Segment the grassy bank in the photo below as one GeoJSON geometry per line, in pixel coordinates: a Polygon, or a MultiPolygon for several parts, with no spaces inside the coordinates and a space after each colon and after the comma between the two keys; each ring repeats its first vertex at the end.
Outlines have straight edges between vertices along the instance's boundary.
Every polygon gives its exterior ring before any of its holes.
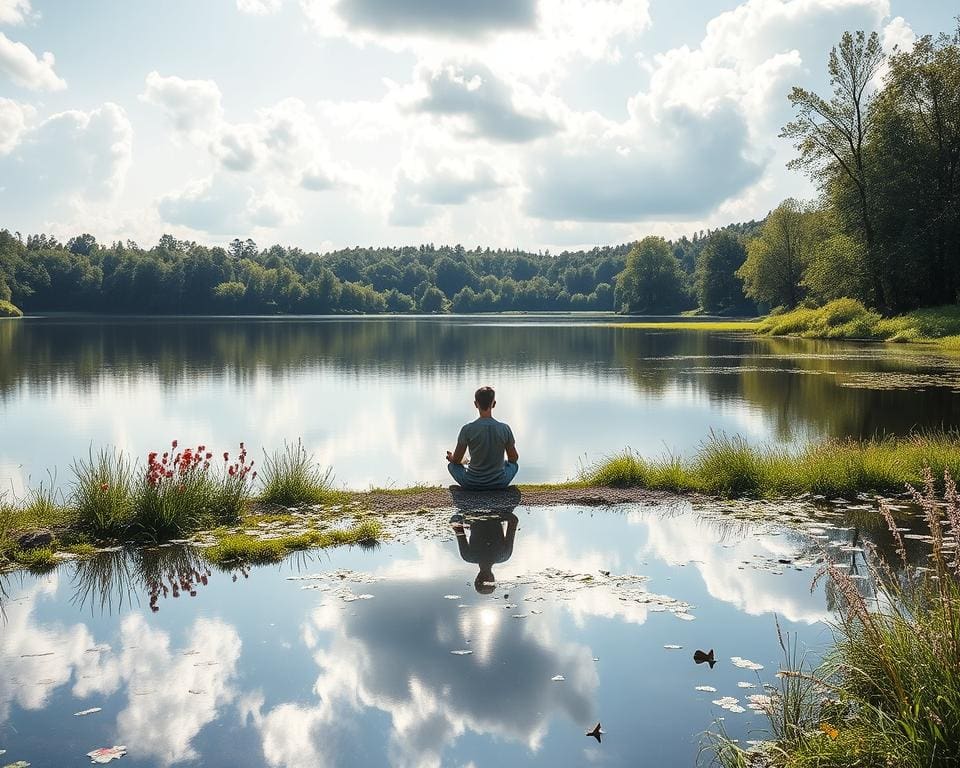
{"type": "Polygon", "coordinates": [[[890,318],[884,318],[853,299],[837,299],[821,307],[809,309],[803,308],[768,317],[760,323],[757,332],[761,334],[781,336],[792,335],[808,338],[839,339],[865,339],[894,342],[910,342],[934,344],[951,349],[960,349],[960,306],[954,305],[921,309],[890,318]]]}
{"type": "MultiPolygon", "coordinates": [[[[15,502],[0,498],[0,562],[38,568],[54,564],[56,552],[90,553],[92,544],[107,542],[154,542],[208,531],[219,541],[220,548],[210,554],[217,563],[235,557],[271,559],[291,550],[372,539],[372,528],[362,526],[372,512],[383,512],[395,498],[417,498],[416,507],[423,511],[453,504],[450,495],[441,488],[423,487],[355,492],[333,489],[329,471],[319,466],[298,441],[268,456],[259,475],[242,444],[238,453],[215,456],[203,446],[179,450],[175,444],[163,455],[152,451],[144,465],[117,453],[105,450],[73,463],[69,485],[62,495],[42,486],[15,502]],[[360,526],[351,539],[328,525],[346,515],[360,526]],[[311,522],[290,513],[287,508],[312,505],[311,522]],[[267,527],[270,537],[252,534],[250,529],[267,527]]],[[[960,477],[960,433],[948,432],[860,441],[825,441],[790,450],[770,445],[751,445],[741,438],[712,433],[689,457],[648,458],[626,451],[584,470],[575,481],[551,485],[519,486],[529,494],[548,492],[575,502],[590,488],[654,490],[725,497],[769,498],[810,494],[851,497],[859,492],[900,493],[907,483],[922,483],[924,466],[941,476],[945,470],[960,477]]]]}
{"type": "Polygon", "coordinates": [[[22,317],[23,313],[20,309],[8,301],[0,300],[0,318],[17,318],[22,317]]]}
{"type": "Polygon", "coordinates": [[[839,616],[834,627],[835,645],[822,666],[807,670],[780,635],[788,662],[780,674],[780,690],[774,690],[766,706],[771,740],[749,751],[720,735],[712,737],[716,761],[727,768],[766,766],[777,768],[897,766],[907,768],[935,768],[960,765],[960,560],[960,505],[953,480],[945,476],[943,499],[937,497],[932,475],[926,476],[923,493],[915,493],[915,501],[922,507],[932,540],[930,563],[922,568],[911,565],[891,511],[881,508],[901,560],[897,573],[875,556],[869,558],[872,582],[877,585],[877,601],[867,600],[850,574],[829,564],[818,574],[829,579],[836,594],[839,616]]]}
{"type": "Polygon", "coordinates": [[[319,467],[299,442],[267,456],[260,478],[262,494],[253,493],[259,475],[242,442],[237,453],[223,452],[216,455],[204,446],[180,449],[175,440],[167,452],[151,451],[143,465],[118,452],[103,450],[71,464],[69,487],[62,494],[42,485],[17,501],[0,497],[0,566],[13,564],[39,570],[56,564],[55,552],[70,552],[77,555],[92,554],[94,543],[151,543],[209,530],[232,542],[210,552],[213,562],[242,557],[244,550],[255,561],[274,559],[282,552],[366,540],[379,531],[361,521],[353,531],[302,530],[258,547],[245,540],[258,541],[258,537],[236,534],[243,526],[264,523],[254,506],[333,503],[349,496],[330,487],[330,475],[319,467]]]}
{"type": "Polygon", "coordinates": [[[665,321],[605,323],[605,327],[653,330],[680,330],[723,332],[742,331],[759,331],[763,321],[759,320],[700,321],[692,320],[688,321],[665,321]]]}
{"type": "Polygon", "coordinates": [[[742,438],[712,433],[692,456],[685,458],[669,455],[651,460],[630,452],[618,454],[584,471],[582,480],[590,486],[637,487],[682,493],[695,492],[722,497],[766,497],[789,496],[806,493],[848,497],[860,492],[896,493],[904,491],[906,484],[922,483],[924,467],[929,467],[940,477],[945,469],[960,477],[960,432],[920,434],[863,441],[849,440],[832,440],[814,443],[792,450],[773,445],[750,445],[742,438]]]}

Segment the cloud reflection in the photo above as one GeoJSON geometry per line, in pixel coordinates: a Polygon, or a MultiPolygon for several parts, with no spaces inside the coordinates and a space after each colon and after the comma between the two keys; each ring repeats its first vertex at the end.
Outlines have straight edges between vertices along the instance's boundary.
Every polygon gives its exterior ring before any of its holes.
{"type": "Polygon", "coordinates": [[[444,750],[467,732],[502,738],[537,750],[553,716],[560,715],[579,725],[591,719],[598,678],[590,649],[583,645],[561,641],[557,632],[534,632],[526,622],[511,618],[502,601],[482,600],[479,605],[459,609],[456,601],[444,600],[435,582],[399,580],[378,585],[375,599],[353,610],[334,600],[315,609],[302,633],[321,672],[313,688],[319,702],[313,706],[282,704],[263,711],[259,701],[248,705],[247,711],[261,731],[267,764],[285,768],[302,768],[336,763],[336,754],[330,745],[345,740],[344,729],[350,729],[350,713],[373,707],[389,716],[388,756],[393,766],[439,766],[444,750]],[[451,649],[474,649],[474,655],[454,656],[451,649]],[[567,678],[562,686],[550,679],[560,672],[567,678]]]}

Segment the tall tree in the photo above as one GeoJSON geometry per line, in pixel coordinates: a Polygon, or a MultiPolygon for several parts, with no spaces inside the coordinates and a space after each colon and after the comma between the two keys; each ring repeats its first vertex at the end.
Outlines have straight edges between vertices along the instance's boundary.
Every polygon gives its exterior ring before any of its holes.
{"type": "Polygon", "coordinates": [[[793,140],[800,155],[789,165],[805,169],[825,190],[838,193],[848,186],[852,191],[846,223],[863,238],[874,303],[879,309],[886,309],[888,304],[883,261],[876,244],[874,215],[865,147],[872,125],[871,90],[885,60],[878,34],[845,32],[829,55],[828,66],[832,96],[828,99],[800,87],[794,87],[789,95],[790,102],[798,112],[797,117],[783,128],[781,136],[793,140]]]}

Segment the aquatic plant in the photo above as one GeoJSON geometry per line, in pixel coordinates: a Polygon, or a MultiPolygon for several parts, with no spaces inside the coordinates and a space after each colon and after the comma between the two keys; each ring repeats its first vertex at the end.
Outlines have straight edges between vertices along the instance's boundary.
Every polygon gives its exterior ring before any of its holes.
{"type": "Polygon", "coordinates": [[[330,469],[321,467],[306,450],[300,439],[295,443],[285,443],[284,450],[265,455],[262,479],[263,488],[260,498],[264,502],[283,505],[322,502],[330,493],[332,473],[330,469]]]}
{"type": "Polygon", "coordinates": [[[33,571],[39,572],[43,572],[54,567],[57,562],[52,549],[48,547],[42,547],[23,550],[17,549],[13,550],[11,559],[15,562],[33,571]]]}
{"type": "Polygon", "coordinates": [[[236,521],[249,494],[250,485],[257,475],[252,462],[246,463],[247,453],[242,442],[237,458],[231,461],[229,452],[224,452],[222,464],[218,470],[213,470],[213,453],[203,445],[178,451],[178,441],[171,442],[171,450],[161,454],[156,451],[149,453],[146,470],[134,492],[134,527],[145,536],[157,539],[208,526],[236,521]]]}
{"type": "Polygon", "coordinates": [[[723,497],[773,497],[805,493],[850,497],[860,492],[899,493],[907,484],[918,485],[924,482],[924,468],[929,467],[940,477],[946,471],[960,477],[960,434],[953,432],[932,432],[866,440],[829,440],[807,444],[791,450],[770,444],[751,445],[743,437],[712,432],[692,456],[684,460],[672,455],[649,459],[630,451],[617,454],[583,471],[580,480],[590,486],[639,487],[677,492],[697,492],[723,497]]]}
{"type": "Polygon", "coordinates": [[[310,548],[321,548],[349,544],[373,543],[382,537],[382,528],[377,520],[363,520],[350,528],[342,529],[312,530],[299,534],[268,539],[264,539],[244,534],[226,535],[215,545],[205,550],[204,555],[212,563],[221,566],[237,562],[253,563],[276,562],[292,551],[310,548]]]}
{"type": "MultiPolygon", "coordinates": [[[[960,765],[960,521],[960,502],[952,475],[945,472],[943,499],[937,497],[933,474],[926,469],[922,491],[912,490],[913,500],[921,509],[931,536],[929,566],[912,565],[891,510],[882,504],[881,510],[894,541],[901,568],[899,574],[871,548],[870,573],[878,591],[874,601],[864,597],[855,579],[828,561],[816,578],[827,577],[839,597],[834,646],[819,669],[805,669],[802,660],[790,659],[781,673],[781,694],[772,698],[769,713],[772,741],[763,748],[763,764],[774,766],[903,766],[913,768],[960,765]]],[[[751,755],[719,734],[712,735],[714,759],[723,766],[742,766],[751,755]]]]}

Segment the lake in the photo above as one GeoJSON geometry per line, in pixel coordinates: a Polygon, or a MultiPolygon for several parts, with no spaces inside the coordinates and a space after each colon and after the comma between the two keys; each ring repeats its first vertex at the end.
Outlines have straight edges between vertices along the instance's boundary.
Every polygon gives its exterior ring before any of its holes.
{"type": "MultiPolygon", "coordinates": [[[[520,496],[515,506],[484,516],[457,508],[386,518],[383,544],[299,554],[276,566],[211,570],[193,546],[107,551],[90,560],[64,562],[49,574],[0,574],[0,764],[24,760],[36,768],[80,764],[93,749],[123,745],[122,766],[268,766],[272,768],[541,765],[695,765],[708,729],[745,741],[764,737],[763,697],[775,689],[782,655],[776,627],[814,663],[829,646],[837,594],[826,581],[810,589],[816,570],[828,559],[849,570],[866,596],[871,594],[868,559],[892,552],[871,499],[722,503],[657,496],[648,503],[608,507],[529,507],[520,496]],[[497,551],[492,574],[479,571],[476,552],[488,541],[497,551]],[[712,650],[717,664],[695,663],[694,652],[712,650]],[[605,733],[599,742],[586,734],[599,721],[605,733]]],[[[15,496],[43,481],[68,491],[70,462],[104,445],[141,457],[173,440],[229,451],[243,440],[257,452],[299,439],[348,488],[448,483],[443,458],[461,424],[473,417],[472,391],[485,383],[499,391],[498,416],[514,425],[523,482],[553,482],[575,476],[581,466],[628,447],[648,455],[693,452],[711,429],[781,444],[955,425],[960,417],[960,358],[915,348],[758,338],[746,334],[628,329],[604,317],[284,318],[50,318],[0,324],[0,483],[15,496]]],[[[909,540],[910,558],[923,561],[920,539],[909,540]]]]}
{"type": "MultiPolygon", "coordinates": [[[[781,503],[763,523],[733,519],[720,508],[693,508],[688,500],[669,500],[597,510],[572,506],[500,510],[496,518],[465,517],[470,536],[493,524],[511,541],[482,592],[474,586],[478,568],[462,556],[447,519],[452,510],[391,523],[391,538],[376,549],[344,548],[300,555],[278,565],[233,571],[207,570],[195,549],[170,546],[136,552],[110,551],[86,562],[66,562],[48,575],[0,574],[0,762],[27,761],[35,768],[85,764],[88,751],[118,745],[128,750],[118,765],[301,768],[353,766],[694,766],[706,731],[720,728],[742,741],[764,737],[765,717],[755,709],[779,682],[777,626],[814,663],[831,641],[828,621],[838,598],[828,583],[809,590],[819,560],[826,556],[859,577],[866,573],[865,541],[876,540],[889,555],[889,542],[877,537],[877,514],[863,515],[861,504],[842,509],[781,503]],[[712,650],[717,664],[694,663],[695,650],[712,650]],[[605,732],[600,743],[585,734],[599,721],[605,732]]],[[[913,541],[908,542],[912,559],[921,559],[913,541]]]]}
{"type": "Polygon", "coordinates": [[[513,425],[521,458],[518,482],[551,482],[574,477],[581,467],[627,447],[646,455],[691,453],[711,430],[741,435],[754,442],[794,443],[824,436],[863,437],[960,423],[960,358],[925,350],[869,344],[758,338],[748,334],[646,330],[610,327],[612,318],[551,316],[527,317],[466,316],[419,318],[141,318],[53,317],[0,323],[0,489],[19,495],[41,482],[67,487],[71,461],[103,446],[116,446],[141,459],[172,441],[230,451],[242,440],[257,453],[300,438],[321,463],[332,467],[336,484],[354,489],[448,482],[443,454],[452,448],[460,425],[473,418],[472,393],[482,383],[496,387],[499,400],[495,415],[513,425]]]}

